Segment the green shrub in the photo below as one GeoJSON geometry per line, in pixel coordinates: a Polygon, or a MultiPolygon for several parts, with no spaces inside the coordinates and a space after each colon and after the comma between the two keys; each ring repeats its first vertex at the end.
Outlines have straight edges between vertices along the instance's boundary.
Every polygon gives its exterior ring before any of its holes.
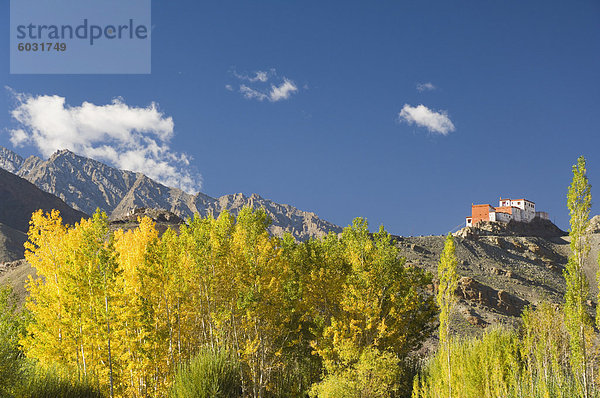
{"type": "Polygon", "coordinates": [[[351,379],[348,374],[344,373],[345,374],[337,374],[326,376],[323,381],[317,384],[311,389],[310,394],[311,397],[320,398],[360,398],[360,393],[356,381],[351,379]]]}
{"type": "MultiPolygon", "coordinates": [[[[471,339],[452,339],[450,343],[452,372],[452,392],[459,392],[461,397],[489,398],[503,396],[513,397],[516,389],[515,383],[520,366],[517,358],[518,352],[518,338],[516,333],[499,329],[494,329],[485,333],[481,338],[471,339]]],[[[449,395],[447,359],[445,350],[440,350],[429,362],[420,378],[415,384],[413,398],[425,398],[449,395]]]]}
{"type": "Polygon", "coordinates": [[[81,381],[75,380],[63,375],[55,369],[51,369],[47,371],[37,371],[33,368],[28,374],[27,379],[22,382],[21,388],[21,392],[16,394],[17,397],[24,398],[102,398],[104,396],[97,386],[92,382],[84,380],[81,381]]]}
{"type": "Polygon", "coordinates": [[[26,326],[26,318],[24,312],[16,306],[17,300],[13,293],[11,288],[7,286],[0,289],[0,397],[8,397],[13,395],[16,386],[24,376],[23,371],[23,355],[19,342],[20,338],[24,335],[26,326]]]}
{"type": "Polygon", "coordinates": [[[234,356],[227,351],[221,349],[213,350],[209,348],[204,348],[186,365],[180,366],[175,376],[174,382],[171,391],[172,398],[222,398],[237,397],[241,396],[240,366],[234,356]]]}
{"type": "Polygon", "coordinates": [[[364,349],[356,360],[356,354],[343,355],[343,359],[347,364],[339,369],[330,373],[320,382],[314,385],[310,392],[311,397],[326,398],[358,398],[362,397],[377,398],[387,398],[401,395],[400,387],[403,367],[397,356],[390,352],[379,350],[375,348],[364,349]]]}
{"type": "MultiPolygon", "coordinates": [[[[585,396],[570,366],[569,359],[569,343],[562,312],[543,302],[536,310],[527,309],[523,315],[523,326],[519,332],[496,328],[486,332],[479,338],[456,338],[451,341],[451,377],[448,378],[447,353],[440,349],[425,365],[420,375],[415,378],[412,398],[431,398],[450,395],[448,382],[450,378],[452,395],[467,398],[523,397],[540,398],[572,398],[585,396]]],[[[600,397],[600,391],[592,384],[587,397],[600,397]]]]}

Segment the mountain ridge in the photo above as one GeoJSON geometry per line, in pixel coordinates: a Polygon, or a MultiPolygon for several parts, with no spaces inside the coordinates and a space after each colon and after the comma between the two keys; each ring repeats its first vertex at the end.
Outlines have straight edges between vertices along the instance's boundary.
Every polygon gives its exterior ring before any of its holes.
{"type": "Polygon", "coordinates": [[[60,211],[64,222],[68,224],[73,224],[88,215],[78,210],[71,209],[64,201],[57,197],[40,189],[28,181],[12,173],[0,168],[0,204],[0,223],[19,231],[27,233],[29,226],[29,222],[32,213],[39,209],[46,211],[55,209],[60,211]]]}
{"type": "Polygon", "coordinates": [[[71,208],[59,198],[49,193],[45,192],[26,180],[0,167],[0,262],[17,260],[23,258],[24,252],[23,244],[27,239],[27,234],[32,213],[40,209],[47,212],[53,209],[59,210],[64,222],[72,225],[89,215],[71,208]]]}
{"type": "Polygon", "coordinates": [[[297,240],[305,240],[312,237],[319,237],[331,232],[340,233],[342,228],[318,217],[315,213],[304,211],[290,205],[278,203],[255,194],[249,196],[239,193],[213,198],[200,192],[193,195],[176,188],[166,186],[155,181],[141,173],[114,168],[98,161],[78,155],[68,150],[56,151],[47,161],[34,156],[25,159],[6,148],[0,147],[0,166],[27,180],[42,190],[58,197],[70,206],[90,215],[98,208],[104,211],[113,219],[125,216],[137,208],[161,208],[172,212],[185,219],[197,213],[203,216],[210,214],[216,217],[222,212],[226,210],[235,215],[246,205],[256,209],[262,208],[273,221],[270,227],[270,232],[279,235],[289,231],[297,240]]]}

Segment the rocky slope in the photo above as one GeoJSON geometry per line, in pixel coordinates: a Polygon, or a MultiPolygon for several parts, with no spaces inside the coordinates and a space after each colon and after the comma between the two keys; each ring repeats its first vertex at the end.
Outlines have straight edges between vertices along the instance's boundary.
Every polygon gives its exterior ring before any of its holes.
{"type": "Polygon", "coordinates": [[[54,209],[59,210],[65,223],[72,224],[78,221],[83,217],[88,217],[85,213],[71,208],[65,202],[53,195],[43,191],[24,179],[17,176],[3,169],[0,169],[0,222],[11,228],[23,232],[27,232],[29,225],[29,221],[33,212],[39,209],[46,211],[54,209]]]}
{"type": "MultiPolygon", "coordinates": [[[[565,288],[563,272],[570,251],[568,235],[550,222],[539,220],[528,225],[521,223],[504,224],[492,222],[483,222],[474,227],[465,228],[455,234],[456,254],[459,262],[458,271],[460,278],[458,292],[459,302],[452,320],[452,327],[460,334],[478,333],[489,325],[496,324],[516,325],[523,309],[530,305],[534,306],[545,300],[556,303],[563,303],[565,288]]],[[[397,237],[397,244],[409,264],[429,270],[435,275],[440,256],[444,246],[445,236],[426,236],[422,237],[397,237]]],[[[600,245],[600,233],[591,234],[592,251],[586,260],[586,272],[590,281],[592,295],[596,295],[595,271],[597,267],[597,249],[600,245]]]]}
{"type": "Polygon", "coordinates": [[[1,223],[0,224],[0,263],[14,261],[23,258],[24,252],[24,247],[23,245],[27,239],[26,233],[14,229],[1,223]]]}
{"type": "Polygon", "coordinates": [[[0,261],[0,287],[10,285],[22,304],[27,296],[26,283],[30,275],[35,278],[36,276],[36,271],[25,259],[15,261],[2,263],[0,261]]]}
{"type": "Polygon", "coordinates": [[[170,211],[183,218],[191,217],[195,212],[203,216],[210,214],[216,216],[226,209],[235,215],[245,206],[256,208],[263,208],[272,219],[271,232],[280,235],[288,231],[297,239],[302,240],[323,235],[331,231],[341,233],[341,228],[318,217],[313,213],[300,210],[292,206],[279,204],[255,194],[247,197],[241,193],[214,198],[201,193],[194,195],[160,184],[142,174],[114,168],[92,159],[79,156],[66,150],[56,152],[46,161],[34,156],[24,159],[8,149],[0,147],[0,166],[26,179],[41,189],[59,197],[72,207],[91,215],[98,207],[114,219],[125,216],[137,208],[158,208],[170,211]]]}
{"type": "Polygon", "coordinates": [[[33,212],[39,209],[46,211],[56,209],[60,211],[64,221],[69,224],[77,222],[87,215],[71,208],[59,198],[41,190],[29,182],[5,170],[0,168],[0,261],[10,261],[23,258],[24,250],[23,246],[29,226],[29,221],[33,212]]]}

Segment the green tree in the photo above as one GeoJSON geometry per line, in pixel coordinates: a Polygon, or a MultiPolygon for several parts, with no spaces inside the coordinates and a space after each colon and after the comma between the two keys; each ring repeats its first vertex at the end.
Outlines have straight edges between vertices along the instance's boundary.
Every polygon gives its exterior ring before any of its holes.
{"type": "Polygon", "coordinates": [[[575,374],[580,378],[582,393],[585,398],[589,396],[589,389],[588,358],[586,346],[586,337],[591,331],[591,321],[586,307],[589,294],[588,281],[584,272],[583,266],[590,249],[588,233],[590,208],[591,204],[591,187],[588,181],[585,158],[581,156],[573,167],[573,177],[572,182],[568,190],[567,203],[570,215],[570,228],[569,232],[571,253],[568,260],[564,274],[566,282],[565,313],[565,322],[570,336],[571,348],[571,365],[575,374]]]}
{"type": "Polygon", "coordinates": [[[439,282],[437,296],[437,302],[440,309],[439,322],[439,334],[440,348],[446,357],[446,362],[444,371],[447,373],[448,385],[448,396],[452,397],[452,374],[450,344],[449,338],[451,313],[456,300],[455,292],[458,285],[457,266],[457,260],[455,254],[455,246],[452,234],[448,234],[438,267],[438,276],[439,282]]]}

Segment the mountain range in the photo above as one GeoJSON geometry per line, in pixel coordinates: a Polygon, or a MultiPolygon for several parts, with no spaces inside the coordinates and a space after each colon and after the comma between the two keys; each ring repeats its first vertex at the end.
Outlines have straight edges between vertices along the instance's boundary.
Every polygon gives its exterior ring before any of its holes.
{"type": "Polygon", "coordinates": [[[107,213],[111,219],[118,219],[132,213],[135,208],[159,208],[167,210],[185,219],[197,213],[203,216],[210,214],[216,217],[222,212],[226,210],[235,215],[246,205],[256,209],[263,208],[272,221],[270,232],[281,237],[286,231],[299,240],[322,236],[331,231],[337,233],[342,232],[340,227],[322,219],[313,213],[300,210],[290,205],[279,204],[255,194],[249,196],[239,193],[213,198],[202,193],[190,194],[176,188],[168,187],[149,178],[143,174],[114,168],[95,160],[77,155],[67,150],[56,151],[47,161],[33,155],[25,159],[7,148],[0,147],[0,167],[23,178],[44,191],[58,197],[71,207],[87,214],[93,214],[97,208],[107,213]]]}

